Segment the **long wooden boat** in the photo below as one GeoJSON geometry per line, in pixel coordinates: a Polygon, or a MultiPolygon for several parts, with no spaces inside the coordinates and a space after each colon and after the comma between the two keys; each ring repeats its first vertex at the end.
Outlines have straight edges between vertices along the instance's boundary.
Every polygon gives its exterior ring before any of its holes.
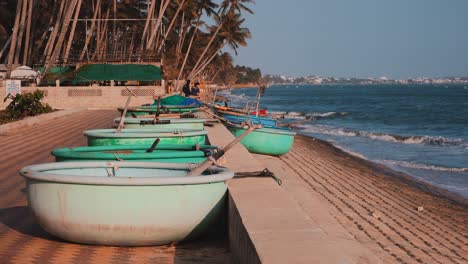
{"type": "Polygon", "coordinates": [[[275,119],[264,117],[252,115],[247,115],[235,112],[229,111],[217,111],[217,113],[230,122],[239,124],[245,122],[249,121],[253,123],[254,124],[260,124],[266,127],[275,127],[277,124],[277,120],[275,119]]]}
{"type": "MultiPolygon", "coordinates": [[[[295,133],[289,129],[281,128],[262,128],[253,131],[241,140],[241,144],[247,148],[249,152],[277,156],[285,154],[292,148],[294,140],[295,133]]],[[[226,124],[227,128],[232,132],[234,136],[238,137],[246,131],[246,128],[240,125],[232,124],[226,124]]]]}
{"type": "MultiPolygon", "coordinates": [[[[126,116],[130,116],[134,115],[138,116],[143,115],[153,115],[157,113],[157,106],[150,105],[152,106],[142,106],[129,108],[128,107],[126,116]]],[[[160,114],[181,113],[195,112],[200,108],[197,106],[167,106],[165,107],[160,107],[160,114]]],[[[119,111],[122,112],[124,108],[118,108],[119,111]]]]}
{"type": "Polygon", "coordinates": [[[213,166],[208,169],[208,173],[198,176],[185,176],[197,164],[156,163],[148,162],[59,162],[34,165],[23,168],[19,173],[26,179],[28,203],[36,220],[42,228],[51,234],[65,240],[85,244],[123,246],[143,246],[168,244],[198,237],[220,219],[223,213],[227,188],[226,180],[232,178],[234,174],[226,168],[213,166]]]}
{"type": "Polygon", "coordinates": [[[147,151],[151,148],[151,145],[135,145],[113,146],[86,146],[70,148],[62,148],[54,149],[51,154],[54,156],[57,162],[68,161],[136,161],[161,162],[180,163],[199,163],[205,161],[206,158],[218,147],[206,145],[178,145],[158,144],[154,150],[150,152],[147,151]]]}
{"type": "Polygon", "coordinates": [[[117,129],[98,129],[94,130],[89,130],[84,132],[84,134],[88,139],[88,146],[129,145],[151,145],[158,137],[161,144],[188,144],[192,145],[197,144],[204,144],[206,140],[207,130],[184,130],[180,129],[176,130],[164,129],[122,129],[121,133],[117,133],[117,129]]]}
{"type": "MultiPolygon", "coordinates": [[[[197,118],[177,119],[160,118],[156,120],[155,118],[131,118],[129,117],[124,119],[124,127],[130,129],[135,129],[133,128],[142,129],[152,128],[171,129],[180,129],[203,130],[204,128],[204,123],[206,122],[213,121],[213,119],[201,119],[197,118]]],[[[117,124],[120,122],[121,118],[117,118],[113,120],[117,124]]]]}

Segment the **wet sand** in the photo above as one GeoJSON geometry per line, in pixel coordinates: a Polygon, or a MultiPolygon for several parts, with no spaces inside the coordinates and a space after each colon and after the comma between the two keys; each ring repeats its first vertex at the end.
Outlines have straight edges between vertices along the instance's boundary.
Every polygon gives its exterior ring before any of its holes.
{"type": "Polygon", "coordinates": [[[35,221],[27,206],[24,179],[18,175],[19,168],[32,164],[55,161],[49,152],[54,148],[80,146],[86,145],[86,139],[83,135],[83,130],[98,128],[110,128],[113,124],[113,119],[118,115],[118,111],[84,111],[68,116],[59,118],[24,129],[8,135],[0,135],[2,142],[0,148],[0,263],[145,263],[229,263],[230,255],[228,249],[229,245],[225,236],[206,238],[200,241],[180,244],[173,246],[141,247],[110,247],[83,245],[67,242],[54,237],[43,231],[35,221]]]}
{"type": "Polygon", "coordinates": [[[467,200],[414,179],[406,175],[391,170],[383,166],[372,163],[350,155],[323,141],[303,136],[297,136],[292,150],[287,154],[279,158],[259,155],[255,155],[264,165],[274,167],[283,172],[279,177],[283,177],[284,187],[298,202],[303,209],[313,219],[319,219],[317,207],[324,208],[354,239],[369,249],[384,263],[468,263],[468,211],[467,200]],[[308,201],[307,195],[314,198],[308,201]],[[312,205],[314,199],[319,202],[312,205]]]}

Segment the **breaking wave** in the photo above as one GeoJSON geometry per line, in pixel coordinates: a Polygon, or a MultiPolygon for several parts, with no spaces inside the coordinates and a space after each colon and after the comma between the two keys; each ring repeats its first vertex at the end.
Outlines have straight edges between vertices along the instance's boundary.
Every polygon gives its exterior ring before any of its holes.
{"type": "Polygon", "coordinates": [[[468,145],[461,139],[448,138],[437,136],[405,136],[393,134],[377,133],[375,132],[350,130],[341,128],[334,128],[322,125],[300,125],[299,128],[302,129],[302,132],[310,133],[314,133],[338,136],[342,136],[355,137],[353,136],[365,137],[376,140],[399,143],[410,144],[420,144],[438,146],[464,146],[468,148],[468,145]]]}
{"type": "Polygon", "coordinates": [[[317,120],[327,118],[333,118],[343,116],[345,116],[349,113],[345,112],[332,112],[320,113],[312,112],[314,113],[294,112],[278,111],[276,112],[272,111],[268,112],[275,117],[279,118],[288,119],[306,119],[317,120]]]}
{"type": "Polygon", "coordinates": [[[385,160],[376,160],[376,162],[392,165],[409,168],[415,169],[430,170],[438,171],[451,172],[468,172],[468,168],[454,168],[439,166],[434,165],[422,164],[411,162],[405,161],[385,160]]]}

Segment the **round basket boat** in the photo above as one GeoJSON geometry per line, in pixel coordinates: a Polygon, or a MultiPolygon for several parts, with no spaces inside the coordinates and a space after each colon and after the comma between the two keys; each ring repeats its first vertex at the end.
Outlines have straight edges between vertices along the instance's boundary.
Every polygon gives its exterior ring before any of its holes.
{"type": "Polygon", "coordinates": [[[133,246],[162,245],[194,238],[200,235],[215,222],[220,220],[225,202],[225,195],[227,188],[226,180],[233,177],[233,173],[226,168],[214,166],[207,169],[207,175],[193,176],[186,176],[189,170],[193,168],[194,164],[155,163],[141,162],[60,162],[34,165],[23,168],[19,173],[26,178],[28,202],[37,222],[49,233],[66,240],[79,243],[100,245],[133,246]]]}
{"type": "Polygon", "coordinates": [[[188,144],[192,145],[199,144],[204,144],[206,140],[207,131],[203,130],[194,131],[196,130],[170,129],[122,129],[121,133],[117,133],[115,129],[105,129],[89,130],[84,132],[88,139],[88,146],[129,145],[151,145],[158,137],[161,144],[188,144]]]}
{"type": "MultiPolygon", "coordinates": [[[[241,144],[246,147],[249,152],[270,155],[277,156],[285,154],[292,148],[294,140],[295,133],[289,129],[277,128],[262,128],[253,131],[241,140],[241,144]]],[[[246,129],[240,125],[230,124],[226,124],[228,128],[234,136],[238,137],[246,131],[246,129]]]]}
{"type": "MultiPolygon", "coordinates": [[[[166,129],[181,129],[200,130],[204,130],[204,123],[210,121],[209,119],[192,118],[188,119],[172,119],[162,118],[157,120],[153,117],[154,118],[124,118],[124,128],[135,129],[157,128],[166,129]]],[[[113,120],[117,124],[120,122],[121,118],[117,118],[113,120]]]]}
{"type": "Polygon", "coordinates": [[[200,145],[197,149],[196,145],[167,145],[158,144],[154,151],[148,153],[147,150],[151,148],[151,145],[134,145],[112,146],[94,146],[84,147],[64,148],[54,149],[51,154],[55,157],[57,162],[68,161],[133,161],[165,162],[184,163],[199,163],[205,161],[206,159],[217,147],[206,145],[200,145]]]}

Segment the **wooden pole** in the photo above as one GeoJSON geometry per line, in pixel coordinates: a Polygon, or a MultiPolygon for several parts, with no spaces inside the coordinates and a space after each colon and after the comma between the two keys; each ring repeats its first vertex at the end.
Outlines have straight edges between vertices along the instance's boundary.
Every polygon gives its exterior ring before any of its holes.
{"type": "Polygon", "coordinates": [[[245,137],[253,131],[258,128],[261,128],[261,126],[249,126],[247,130],[242,134],[241,135],[231,142],[225,147],[214,154],[208,157],[206,161],[202,163],[187,174],[187,176],[201,176],[204,171],[214,164],[216,160],[220,158],[235,145],[239,142],[245,137]]]}
{"type": "Polygon", "coordinates": [[[128,97],[123,111],[122,110],[122,115],[118,126],[116,132],[117,133],[121,133],[124,123],[125,118],[130,101],[132,96],[133,96],[137,97],[135,93],[127,87],[125,87],[130,93],[128,97]]]}

